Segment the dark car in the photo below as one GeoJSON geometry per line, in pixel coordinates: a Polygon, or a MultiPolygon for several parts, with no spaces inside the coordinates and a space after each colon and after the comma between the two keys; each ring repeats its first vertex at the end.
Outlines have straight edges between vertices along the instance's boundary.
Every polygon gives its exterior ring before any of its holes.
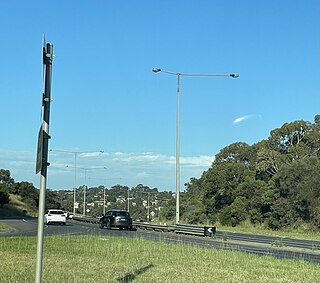
{"type": "Polygon", "coordinates": [[[132,219],[128,211],[124,210],[120,210],[114,209],[113,210],[109,210],[106,214],[101,217],[99,221],[99,225],[101,229],[105,227],[109,229],[113,228],[111,227],[116,227],[120,229],[125,229],[132,230],[132,219]]]}

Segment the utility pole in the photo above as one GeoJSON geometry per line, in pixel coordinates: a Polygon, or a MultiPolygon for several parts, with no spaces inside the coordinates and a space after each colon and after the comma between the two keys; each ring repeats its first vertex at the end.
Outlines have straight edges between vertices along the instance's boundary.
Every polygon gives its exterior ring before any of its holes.
{"type": "Polygon", "coordinates": [[[128,190],[127,194],[128,192],[127,201],[127,210],[129,213],[130,209],[130,200],[129,196],[130,197],[129,191],[130,191],[128,186],[128,190]]]}
{"type": "Polygon", "coordinates": [[[50,137],[49,132],[50,109],[51,97],[52,64],[53,58],[54,58],[53,51],[53,45],[49,43],[45,44],[44,42],[43,47],[43,67],[45,71],[44,91],[42,95],[43,119],[42,125],[41,125],[38,138],[38,146],[36,168],[36,175],[41,171],[40,180],[39,209],[38,214],[38,223],[37,246],[36,280],[34,281],[37,283],[41,283],[42,275],[42,267],[43,245],[43,232],[44,224],[45,202],[46,185],[48,161],[48,146],[50,137]]]}

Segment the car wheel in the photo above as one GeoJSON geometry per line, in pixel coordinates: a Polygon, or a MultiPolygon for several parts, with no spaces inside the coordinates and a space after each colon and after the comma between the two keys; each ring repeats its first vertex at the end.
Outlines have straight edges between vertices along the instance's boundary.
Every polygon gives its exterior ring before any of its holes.
{"type": "Polygon", "coordinates": [[[101,229],[105,228],[104,227],[103,223],[101,222],[100,221],[99,228],[101,229]]]}
{"type": "Polygon", "coordinates": [[[107,227],[107,229],[111,229],[111,222],[109,220],[106,225],[107,227]]]}

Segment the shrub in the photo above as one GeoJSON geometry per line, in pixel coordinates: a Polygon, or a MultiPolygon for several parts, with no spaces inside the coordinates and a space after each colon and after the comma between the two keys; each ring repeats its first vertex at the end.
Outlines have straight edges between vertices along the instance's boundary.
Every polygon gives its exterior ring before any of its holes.
{"type": "Polygon", "coordinates": [[[9,195],[7,192],[1,191],[0,192],[0,206],[3,206],[4,204],[8,204],[10,200],[9,195]]]}

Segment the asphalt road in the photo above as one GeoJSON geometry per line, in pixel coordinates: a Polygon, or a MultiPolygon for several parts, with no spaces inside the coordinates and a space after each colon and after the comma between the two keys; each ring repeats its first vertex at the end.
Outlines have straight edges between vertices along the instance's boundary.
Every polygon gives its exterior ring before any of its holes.
{"type": "MultiPolygon", "coordinates": [[[[227,241],[223,241],[221,237],[217,239],[206,238],[197,236],[191,236],[183,235],[167,232],[159,232],[142,230],[130,231],[114,229],[110,230],[106,229],[100,229],[97,224],[94,224],[69,220],[66,225],[44,225],[44,235],[92,235],[109,236],[138,237],[155,241],[163,241],[171,243],[183,243],[207,248],[226,249],[237,250],[242,252],[273,256],[279,258],[296,258],[320,264],[320,255],[319,242],[293,239],[284,239],[280,246],[276,246],[272,243],[279,240],[277,238],[268,236],[247,234],[227,233],[227,241]]],[[[38,223],[36,218],[27,218],[25,219],[0,219],[0,222],[7,224],[13,228],[13,230],[4,232],[0,232],[0,236],[37,236],[37,227],[38,223]]]]}
{"type": "MultiPolygon", "coordinates": [[[[44,235],[81,235],[114,235],[129,236],[132,231],[128,231],[115,229],[113,230],[101,229],[95,224],[86,223],[69,220],[66,225],[60,225],[56,224],[44,225],[44,235]]],[[[8,225],[13,228],[13,230],[4,232],[0,232],[0,236],[37,236],[38,219],[34,218],[24,218],[22,219],[0,219],[0,223],[4,223],[8,225]]]]}

